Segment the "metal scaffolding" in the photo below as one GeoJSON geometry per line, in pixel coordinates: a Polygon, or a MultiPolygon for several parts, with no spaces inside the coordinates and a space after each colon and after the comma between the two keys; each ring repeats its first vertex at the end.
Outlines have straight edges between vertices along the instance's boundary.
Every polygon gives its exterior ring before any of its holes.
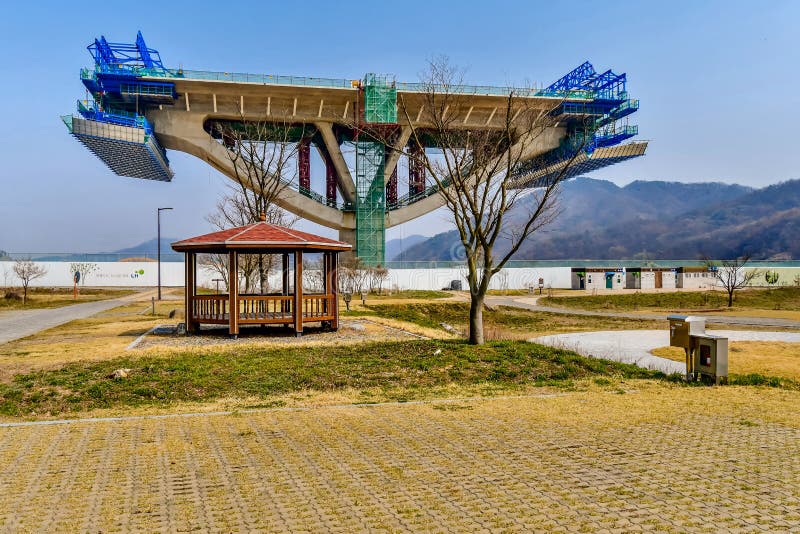
{"type": "Polygon", "coordinates": [[[364,119],[366,123],[379,124],[393,124],[397,122],[397,93],[395,81],[392,76],[370,73],[365,76],[364,83],[364,119]]]}
{"type": "Polygon", "coordinates": [[[372,266],[383,265],[385,261],[385,213],[386,209],[384,179],[385,148],[383,144],[375,141],[356,141],[356,187],[357,191],[356,212],[356,252],[359,258],[366,264],[372,266]]]}

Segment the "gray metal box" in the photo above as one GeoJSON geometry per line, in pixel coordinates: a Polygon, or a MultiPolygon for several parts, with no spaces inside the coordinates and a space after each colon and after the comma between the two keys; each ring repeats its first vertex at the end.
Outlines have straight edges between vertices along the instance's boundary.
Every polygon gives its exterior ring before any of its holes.
{"type": "Polygon", "coordinates": [[[727,383],[728,369],[728,338],[710,335],[703,335],[701,336],[691,336],[695,343],[694,358],[694,370],[695,374],[712,381],[714,384],[727,383]]]}
{"type": "Polygon", "coordinates": [[[670,327],[670,346],[692,349],[691,340],[691,336],[700,336],[705,334],[705,319],[701,317],[680,315],[674,314],[668,316],[670,327]]]}

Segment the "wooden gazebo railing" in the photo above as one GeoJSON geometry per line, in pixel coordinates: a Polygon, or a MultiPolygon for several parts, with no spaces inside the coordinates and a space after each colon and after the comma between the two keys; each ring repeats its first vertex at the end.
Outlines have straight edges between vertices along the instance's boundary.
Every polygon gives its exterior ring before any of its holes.
{"type": "Polygon", "coordinates": [[[186,334],[197,333],[201,324],[227,324],[230,336],[236,337],[239,333],[240,325],[268,325],[281,324],[290,325],[298,336],[302,335],[304,323],[320,322],[334,330],[338,328],[337,272],[338,254],[351,249],[349,244],[297,230],[266,223],[263,212],[260,222],[186,239],[172,244],[172,249],[186,253],[186,334]],[[238,266],[240,254],[279,254],[282,260],[280,294],[239,294],[240,274],[238,266]],[[227,254],[228,294],[197,295],[197,255],[201,253],[227,254]],[[303,252],[321,254],[322,293],[303,293],[303,252]]]}
{"type": "MultiPolygon", "coordinates": [[[[238,324],[294,324],[294,295],[238,295],[238,324]]],[[[230,324],[229,307],[230,295],[224,293],[218,295],[198,295],[191,297],[191,319],[199,323],[216,324],[230,324]]],[[[302,319],[303,323],[335,320],[335,294],[303,294],[302,319]]]]}

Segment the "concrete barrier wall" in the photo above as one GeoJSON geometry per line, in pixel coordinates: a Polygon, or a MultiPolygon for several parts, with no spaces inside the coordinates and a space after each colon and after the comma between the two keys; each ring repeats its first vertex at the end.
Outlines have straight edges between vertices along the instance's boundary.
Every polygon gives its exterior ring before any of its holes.
{"type": "MultiPolygon", "coordinates": [[[[153,262],[96,262],[96,269],[87,276],[82,285],[91,286],[150,287],[157,285],[157,264],[153,262]]],[[[466,280],[466,269],[446,268],[435,269],[393,269],[389,271],[389,278],[384,285],[385,288],[438,290],[448,286],[452,280],[461,280],[464,288],[468,288],[466,280]]],[[[523,289],[532,284],[537,286],[539,278],[543,278],[545,287],[562,288],[570,288],[570,267],[545,267],[541,268],[513,268],[505,269],[492,278],[491,289],[523,289]]],[[[43,277],[33,281],[30,286],[47,287],[71,287],[73,276],[70,262],[35,262],[46,269],[47,273],[43,277]]],[[[184,264],[180,262],[161,262],[161,276],[162,286],[184,286],[184,264]]],[[[13,262],[0,261],[0,282],[4,286],[18,286],[20,282],[13,272],[13,262]]],[[[198,285],[213,287],[213,279],[219,276],[201,266],[198,270],[198,285]]],[[[280,277],[272,275],[270,279],[270,285],[277,287],[280,277]]]]}
{"type": "MultiPolygon", "coordinates": [[[[157,285],[157,262],[95,262],[96,269],[87,276],[82,285],[88,286],[149,287],[157,285]]],[[[504,269],[492,278],[490,289],[527,289],[530,285],[537,286],[539,278],[543,279],[545,287],[571,288],[571,267],[519,267],[504,269]]],[[[465,290],[468,286],[466,280],[466,268],[434,268],[430,269],[390,269],[384,288],[437,290],[449,286],[452,280],[460,280],[465,290]]],[[[72,287],[71,262],[34,262],[46,269],[46,275],[34,281],[30,285],[41,287],[72,287]]],[[[796,285],[795,279],[800,276],[800,266],[768,269],[759,268],[759,274],[751,284],[755,286],[768,286],[764,275],[767,270],[775,271],[779,276],[776,286],[796,285]]],[[[162,286],[184,286],[184,264],[180,262],[161,262],[162,286]]],[[[14,261],[0,261],[0,286],[19,286],[19,280],[13,272],[14,261]]],[[[214,286],[212,280],[219,276],[201,266],[198,270],[198,284],[209,288],[214,286]]],[[[270,275],[270,287],[276,287],[280,283],[278,275],[270,275]]],[[[669,287],[665,279],[663,287],[669,287]]]]}
{"type": "MultiPolygon", "coordinates": [[[[148,287],[157,285],[157,262],[98,262],[92,264],[97,267],[82,281],[82,285],[91,286],[139,287],[148,287]]],[[[73,287],[73,274],[70,262],[34,262],[46,269],[46,275],[31,282],[31,286],[62,287],[73,287]]],[[[180,262],[161,262],[161,278],[163,286],[182,286],[184,282],[184,264],[180,262]]],[[[5,286],[17,286],[21,283],[13,272],[13,262],[0,262],[0,281],[5,286]]]]}
{"type": "MultiPolygon", "coordinates": [[[[544,267],[542,268],[514,268],[504,269],[492,278],[490,289],[525,289],[531,285],[538,285],[539,278],[543,278],[545,287],[562,288],[570,288],[571,267],[544,267]]],[[[461,280],[464,289],[468,289],[466,268],[442,268],[438,269],[393,269],[389,271],[389,279],[385,287],[403,289],[427,289],[436,290],[449,286],[452,280],[461,280]]]]}

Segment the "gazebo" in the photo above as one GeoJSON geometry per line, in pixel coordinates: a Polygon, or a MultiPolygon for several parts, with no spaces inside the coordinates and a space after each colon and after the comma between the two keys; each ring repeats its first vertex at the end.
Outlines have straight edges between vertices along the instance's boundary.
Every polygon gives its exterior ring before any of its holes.
{"type": "Polygon", "coordinates": [[[338,252],[351,250],[350,244],[265,222],[263,218],[257,223],[202,235],[172,243],[173,250],[185,253],[185,282],[186,328],[187,334],[197,333],[201,324],[228,325],[228,332],[233,337],[238,337],[241,325],[285,325],[291,327],[298,337],[302,335],[304,323],[321,323],[335,330],[338,326],[337,273],[338,252]],[[276,254],[282,256],[282,285],[280,293],[262,294],[239,294],[239,254],[276,254]],[[197,255],[203,253],[228,255],[228,294],[197,295],[197,255]],[[303,293],[303,253],[322,253],[323,293],[303,293]]]}

